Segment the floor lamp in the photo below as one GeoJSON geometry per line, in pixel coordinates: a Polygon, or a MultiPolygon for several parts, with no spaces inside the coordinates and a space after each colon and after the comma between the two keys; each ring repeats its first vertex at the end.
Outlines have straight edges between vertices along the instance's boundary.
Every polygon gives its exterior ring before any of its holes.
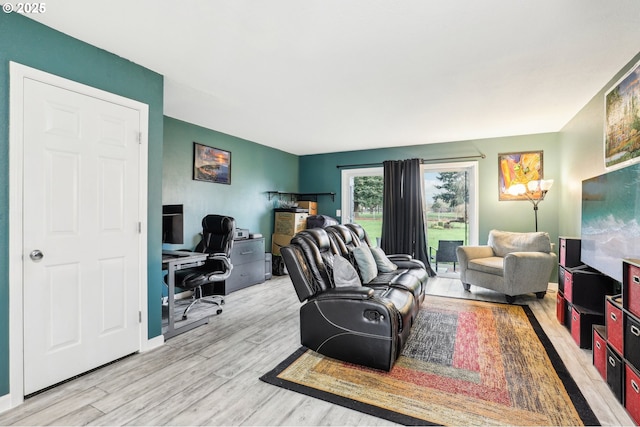
{"type": "Polygon", "coordinates": [[[538,219],[537,215],[538,211],[538,204],[543,201],[547,193],[553,184],[553,179],[548,180],[541,180],[529,181],[526,186],[523,184],[516,184],[509,187],[508,193],[514,196],[518,196],[525,195],[533,204],[535,220],[535,231],[538,232],[538,219]]]}

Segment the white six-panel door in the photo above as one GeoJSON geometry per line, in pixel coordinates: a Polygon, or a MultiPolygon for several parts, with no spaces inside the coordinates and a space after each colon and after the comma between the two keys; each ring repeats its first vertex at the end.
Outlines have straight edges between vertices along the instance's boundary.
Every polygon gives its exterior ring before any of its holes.
{"type": "Polygon", "coordinates": [[[140,162],[140,112],[134,109],[39,81],[25,79],[23,131],[24,142],[23,187],[23,250],[24,394],[31,393],[138,350],[140,343],[140,269],[147,267],[140,264],[139,166],[140,162]]]}

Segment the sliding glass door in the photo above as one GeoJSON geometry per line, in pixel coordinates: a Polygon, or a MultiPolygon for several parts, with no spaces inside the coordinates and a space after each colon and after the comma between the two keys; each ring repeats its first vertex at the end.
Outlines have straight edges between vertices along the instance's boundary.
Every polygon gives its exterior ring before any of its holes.
{"type": "MultiPolygon", "coordinates": [[[[461,240],[466,244],[478,244],[477,171],[477,162],[458,162],[454,163],[422,164],[422,171],[424,178],[424,205],[427,228],[428,246],[437,249],[439,240],[461,240]]],[[[342,223],[358,223],[366,229],[372,244],[376,245],[382,231],[383,183],[383,167],[342,170],[342,188],[341,215],[342,223]]]]}
{"type": "MultiPolygon", "coordinates": [[[[428,245],[431,254],[435,254],[439,247],[446,251],[445,241],[458,241],[465,245],[477,244],[478,240],[477,177],[477,162],[464,162],[462,163],[434,164],[424,164],[422,168],[424,179],[424,199],[427,229],[428,245]]],[[[452,260],[444,264],[453,264],[454,255],[452,260]]],[[[450,265],[446,265],[447,270],[450,265]]]]}

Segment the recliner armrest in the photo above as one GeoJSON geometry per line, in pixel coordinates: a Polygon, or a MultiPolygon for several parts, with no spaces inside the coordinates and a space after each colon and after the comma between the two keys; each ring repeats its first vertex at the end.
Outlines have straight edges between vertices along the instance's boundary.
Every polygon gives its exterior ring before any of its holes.
{"type": "Polygon", "coordinates": [[[341,287],[330,289],[317,295],[314,299],[318,300],[341,299],[354,299],[365,300],[370,299],[374,297],[374,291],[372,288],[361,286],[350,286],[346,287],[341,287]]]}
{"type": "Polygon", "coordinates": [[[413,259],[413,258],[411,255],[407,254],[387,254],[386,256],[392,261],[399,261],[404,260],[409,261],[413,259]]]}

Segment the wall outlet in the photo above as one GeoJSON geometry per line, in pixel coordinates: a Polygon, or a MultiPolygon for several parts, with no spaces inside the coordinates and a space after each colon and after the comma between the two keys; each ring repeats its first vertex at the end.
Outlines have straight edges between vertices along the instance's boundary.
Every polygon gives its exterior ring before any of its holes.
{"type": "Polygon", "coordinates": [[[337,217],[341,217],[341,210],[339,209],[336,210],[336,215],[337,217]]]}

